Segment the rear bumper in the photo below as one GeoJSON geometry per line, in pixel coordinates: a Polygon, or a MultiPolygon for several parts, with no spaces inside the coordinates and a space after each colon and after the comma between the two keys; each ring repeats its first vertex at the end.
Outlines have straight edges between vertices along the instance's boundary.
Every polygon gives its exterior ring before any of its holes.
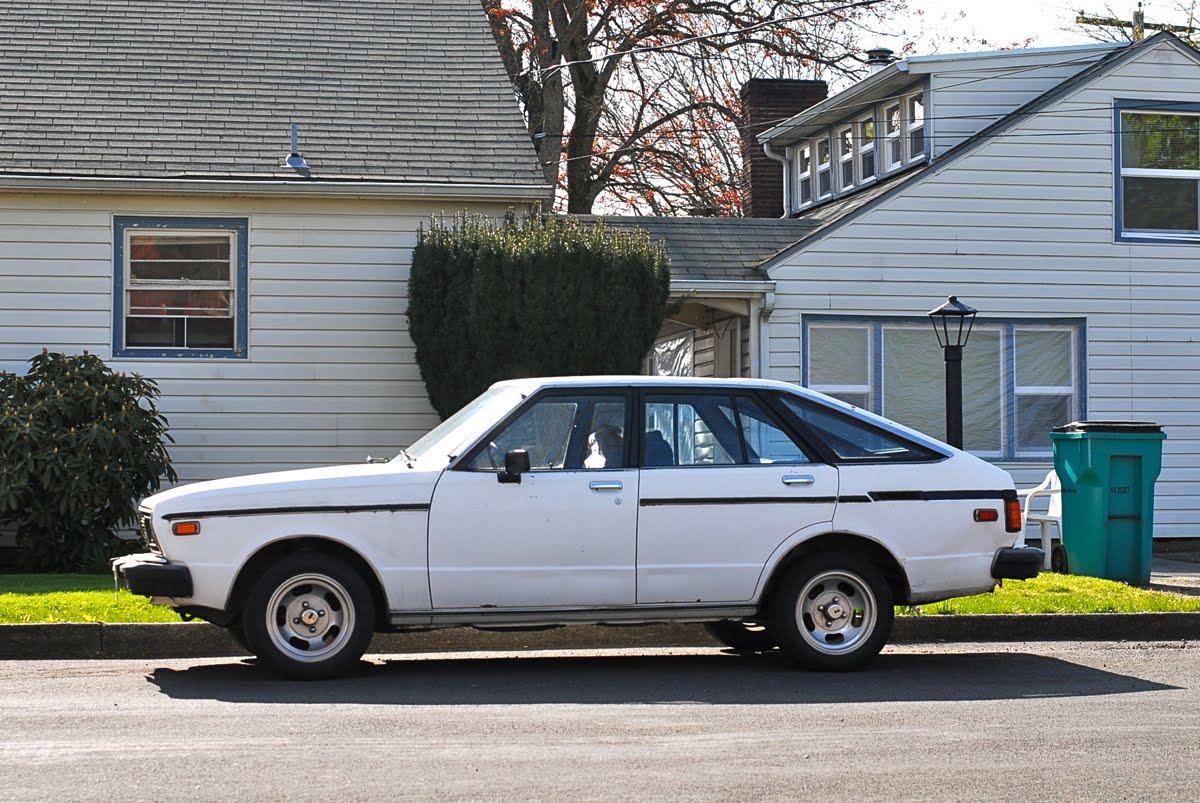
{"type": "Polygon", "coordinates": [[[995,579],[1029,579],[1037,576],[1043,567],[1044,554],[1042,550],[1034,547],[1008,547],[997,550],[991,568],[991,576],[995,579]]]}
{"type": "Polygon", "coordinates": [[[131,593],[142,596],[184,599],[193,597],[193,583],[190,571],[186,566],[171,563],[161,556],[148,553],[115,558],[112,563],[114,574],[118,573],[123,576],[131,593]]]}

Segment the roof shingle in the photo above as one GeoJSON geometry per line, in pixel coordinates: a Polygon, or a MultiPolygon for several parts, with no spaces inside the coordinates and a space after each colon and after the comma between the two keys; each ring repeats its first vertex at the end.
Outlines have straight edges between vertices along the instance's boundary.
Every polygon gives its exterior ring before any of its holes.
{"type": "Polygon", "coordinates": [[[294,178],[296,173],[282,165],[290,149],[290,123],[300,125],[300,148],[315,179],[537,185],[545,183],[482,10],[476,0],[24,0],[0,5],[0,172],[72,176],[294,178]]]}

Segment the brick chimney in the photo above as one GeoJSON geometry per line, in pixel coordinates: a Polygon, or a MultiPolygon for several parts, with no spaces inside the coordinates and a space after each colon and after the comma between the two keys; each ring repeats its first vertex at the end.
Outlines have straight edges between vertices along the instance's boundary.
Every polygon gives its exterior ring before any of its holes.
{"type": "Polygon", "coordinates": [[[827,82],[818,80],[782,79],[751,79],[744,84],[740,93],[742,106],[741,145],[743,164],[742,186],[744,195],[744,213],[745,217],[778,218],[783,214],[783,166],[765,155],[761,144],[754,137],[826,98],[828,94],[827,82]]]}

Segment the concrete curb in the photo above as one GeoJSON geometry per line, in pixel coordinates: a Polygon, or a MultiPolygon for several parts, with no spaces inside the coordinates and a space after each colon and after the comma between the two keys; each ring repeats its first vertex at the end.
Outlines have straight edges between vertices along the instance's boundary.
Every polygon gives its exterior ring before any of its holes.
{"type": "MultiPolygon", "coordinates": [[[[890,643],[1062,641],[1200,641],[1200,613],[1141,613],[1137,614],[913,616],[897,617],[890,643]]],[[[87,624],[0,625],[0,659],[164,659],[245,656],[223,629],[205,623],[87,624]]],[[[621,627],[571,626],[545,631],[505,633],[458,628],[411,634],[376,634],[368,652],[386,654],[442,652],[589,649],[653,647],[718,647],[699,624],[665,624],[621,627]]]]}

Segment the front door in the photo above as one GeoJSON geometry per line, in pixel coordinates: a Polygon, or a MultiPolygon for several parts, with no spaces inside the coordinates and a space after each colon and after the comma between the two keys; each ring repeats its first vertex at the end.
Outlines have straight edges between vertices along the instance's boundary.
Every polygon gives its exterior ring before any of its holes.
{"type": "Polygon", "coordinates": [[[752,392],[647,392],[641,417],[644,424],[637,553],[637,599],[639,604],[743,602],[752,598],[770,555],[792,534],[809,527],[827,526],[833,519],[839,484],[838,468],[818,461],[814,451],[770,410],[769,404],[752,392]]]}
{"type": "Polygon", "coordinates": [[[612,393],[579,392],[542,394],[527,402],[440,479],[431,502],[429,530],[429,579],[433,609],[553,608],[634,605],[638,478],[625,439],[631,406],[623,389],[612,393]],[[521,483],[502,483],[497,480],[507,452],[524,448],[530,456],[531,471],[521,475],[521,483]]]}

